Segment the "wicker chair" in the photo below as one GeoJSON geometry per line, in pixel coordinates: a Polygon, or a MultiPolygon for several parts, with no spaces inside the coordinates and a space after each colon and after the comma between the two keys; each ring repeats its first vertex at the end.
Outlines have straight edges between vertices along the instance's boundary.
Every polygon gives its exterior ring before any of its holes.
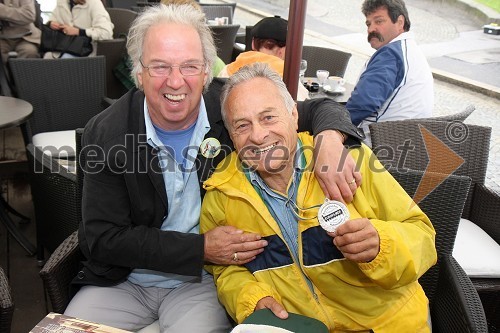
{"type": "Polygon", "coordinates": [[[421,121],[425,120],[440,121],[458,121],[462,122],[476,110],[475,106],[471,104],[472,105],[469,105],[463,110],[457,113],[449,115],[441,116],[426,118],[408,119],[408,121],[421,121]]]}
{"type": "MultiPolygon", "coordinates": [[[[462,217],[471,221],[482,229],[500,245],[500,226],[497,221],[500,214],[500,195],[486,186],[485,182],[491,132],[491,128],[454,122],[445,122],[426,120],[412,121],[397,121],[376,123],[370,126],[373,149],[379,158],[386,167],[408,168],[420,170],[426,170],[429,159],[428,156],[434,156],[429,168],[439,172],[450,168],[450,162],[455,154],[463,158],[464,162],[453,174],[469,176],[472,180],[471,186],[462,215],[462,217]],[[447,154],[443,147],[447,147],[452,150],[447,154]]],[[[500,331],[500,278],[487,278],[471,277],[472,282],[476,288],[482,301],[487,318],[490,332],[500,331]]]]}
{"type": "Polygon", "coordinates": [[[236,10],[236,2],[230,3],[227,2],[223,3],[200,3],[201,9],[205,14],[207,20],[212,20],[217,17],[222,17],[226,16],[229,20],[229,24],[233,24],[234,11],[236,10]]]}
{"type": "Polygon", "coordinates": [[[210,26],[211,31],[213,32],[214,40],[215,44],[217,48],[217,54],[219,58],[227,64],[231,62],[234,44],[235,44],[236,35],[240,26],[239,24],[233,25],[218,25],[210,26]]]}
{"type": "Polygon", "coordinates": [[[84,126],[90,118],[102,111],[102,104],[106,91],[106,70],[105,59],[102,55],[94,57],[83,57],[67,59],[28,59],[16,58],[9,61],[12,74],[19,97],[31,103],[33,107],[33,115],[29,120],[25,136],[27,140],[26,144],[32,142],[36,145],[54,147],[59,148],[66,145],[72,147],[74,152],[74,133],[67,132],[84,126]],[[69,137],[70,142],[63,141],[59,138],[53,139],[54,134],[66,133],[65,139],[69,137]],[[33,136],[42,133],[35,138],[35,143],[33,136]]]}
{"type": "Polygon", "coordinates": [[[242,35],[237,34],[235,41],[235,43],[233,49],[232,59],[230,60],[234,61],[241,53],[252,50],[252,41],[253,39],[251,33],[252,28],[253,30],[253,25],[247,25],[245,28],[245,33],[246,34],[242,35]]]}
{"type": "Polygon", "coordinates": [[[202,11],[204,12],[207,20],[214,20],[215,18],[228,17],[228,24],[233,24],[233,15],[234,11],[232,7],[233,6],[225,5],[210,5],[206,4],[201,6],[202,11]]]}
{"type": "MultiPolygon", "coordinates": [[[[466,274],[451,256],[451,252],[460,214],[471,181],[466,177],[454,176],[449,178],[438,187],[428,198],[424,199],[420,205],[432,220],[438,233],[437,239],[438,263],[422,277],[421,282],[430,300],[433,326],[434,332],[486,332],[486,322],[479,297],[466,274]]],[[[63,312],[70,300],[69,284],[81,266],[82,255],[78,247],[78,241],[76,232],[62,243],[49,259],[41,271],[40,275],[48,292],[54,312],[63,312]]],[[[423,172],[413,172],[401,173],[394,171],[396,178],[409,193],[413,194],[419,183],[423,172]]]]}
{"type": "Polygon", "coordinates": [[[112,8],[116,8],[131,9],[132,6],[136,6],[138,1],[136,0],[107,0],[108,9],[112,8]]]}
{"type": "Polygon", "coordinates": [[[107,89],[106,93],[106,97],[113,99],[117,99],[127,92],[128,90],[121,82],[114,73],[114,70],[121,61],[127,56],[126,45],[126,38],[114,38],[116,39],[104,40],[96,41],[96,55],[101,56],[99,55],[105,56],[106,62],[106,85],[107,89]]]}
{"type": "Polygon", "coordinates": [[[74,165],[74,161],[60,160],[52,157],[46,154],[40,149],[32,144],[28,144],[26,148],[30,172],[30,182],[35,214],[36,226],[37,252],[37,259],[41,267],[45,258],[44,253],[46,248],[51,253],[73,232],[78,229],[78,226],[81,219],[81,203],[77,195],[77,177],[74,171],[70,171],[59,162],[67,163],[70,167],[74,165]]]}
{"type": "Polygon", "coordinates": [[[137,16],[138,12],[122,8],[107,8],[109,15],[114,26],[113,33],[113,39],[107,40],[100,40],[96,41],[96,55],[101,55],[105,56],[106,62],[106,87],[107,85],[106,97],[116,99],[122,96],[128,90],[114,74],[113,69],[127,56],[126,45],[126,40],[130,26],[137,16]]]}
{"type": "MultiPolygon", "coordinates": [[[[427,271],[419,280],[429,300],[433,328],[433,332],[487,332],[487,325],[485,315],[478,295],[474,287],[464,271],[452,256],[452,251],[461,213],[465,202],[471,181],[469,177],[461,176],[450,176],[443,181],[427,196],[417,203],[430,219],[436,231],[436,248],[438,255],[438,264],[427,271]]],[[[414,198],[418,188],[437,183],[442,180],[442,175],[428,172],[423,179],[424,172],[420,171],[408,170],[401,172],[395,169],[388,169],[406,191],[414,198]]]]}
{"type": "Polygon", "coordinates": [[[11,326],[14,309],[14,305],[11,291],[7,277],[4,271],[0,266],[0,333],[9,333],[11,329],[11,326]]]}
{"type": "Polygon", "coordinates": [[[306,77],[316,77],[316,71],[321,69],[328,70],[330,76],[336,76],[343,77],[345,73],[349,60],[352,54],[335,49],[312,46],[303,46],[302,55],[302,59],[307,60],[308,64],[305,74],[306,77]]]}
{"type": "Polygon", "coordinates": [[[126,38],[128,34],[129,29],[132,23],[135,19],[137,17],[138,13],[129,9],[119,8],[106,8],[110,16],[111,21],[114,25],[113,32],[113,38],[126,38]]]}

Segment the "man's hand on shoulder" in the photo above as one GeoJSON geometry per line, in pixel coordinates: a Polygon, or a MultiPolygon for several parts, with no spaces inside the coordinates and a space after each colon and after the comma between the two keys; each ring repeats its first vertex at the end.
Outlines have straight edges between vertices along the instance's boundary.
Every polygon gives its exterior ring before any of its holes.
{"type": "Polygon", "coordinates": [[[315,174],[322,189],[326,196],[330,199],[347,202],[351,202],[358,186],[360,186],[362,179],[360,171],[356,171],[356,163],[353,158],[349,155],[343,144],[344,140],[343,134],[337,131],[332,130],[328,130],[320,133],[314,138],[315,174]]]}

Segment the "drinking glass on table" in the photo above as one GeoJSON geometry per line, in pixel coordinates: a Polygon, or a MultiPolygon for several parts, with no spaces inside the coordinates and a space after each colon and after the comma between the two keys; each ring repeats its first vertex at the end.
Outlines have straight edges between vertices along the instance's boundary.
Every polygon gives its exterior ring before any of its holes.
{"type": "Polygon", "coordinates": [[[299,72],[299,78],[302,83],[304,78],[305,72],[307,69],[307,60],[302,59],[300,63],[299,72]]]}
{"type": "Polygon", "coordinates": [[[319,86],[322,88],[329,76],[329,71],[325,70],[317,70],[316,73],[317,78],[319,86]]]}

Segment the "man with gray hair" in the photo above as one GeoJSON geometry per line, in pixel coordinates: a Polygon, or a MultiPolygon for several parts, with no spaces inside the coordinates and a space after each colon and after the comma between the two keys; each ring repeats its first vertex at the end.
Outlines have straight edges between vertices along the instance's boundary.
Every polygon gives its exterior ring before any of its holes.
{"type": "Polygon", "coordinates": [[[209,232],[215,228],[229,226],[261,235],[269,244],[253,261],[238,266],[238,255],[232,265],[212,265],[206,266],[213,274],[220,300],[235,321],[241,323],[256,310],[269,309],[279,318],[286,319],[290,311],[320,320],[333,332],[431,332],[428,321],[428,300],[418,280],[437,260],[434,229],[429,219],[377,159],[366,145],[349,149],[349,155],[355,159],[363,176],[363,181],[352,201],[346,205],[326,198],[311,168],[313,138],[307,133],[297,133],[297,109],[280,76],[263,63],[245,66],[228,79],[221,94],[223,119],[236,149],[203,185],[207,191],[204,198],[200,223],[201,232],[209,232]]]}
{"type": "Polygon", "coordinates": [[[367,62],[364,69],[346,106],[350,113],[353,123],[364,130],[366,137],[365,143],[371,145],[368,127],[371,123],[416,118],[423,118],[432,116],[434,98],[432,73],[425,57],[414,40],[413,33],[409,31],[411,24],[404,0],[365,0],[362,5],[362,11],[365,16],[369,43],[376,51],[367,62]]]}
{"type": "MultiPolygon", "coordinates": [[[[134,88],[104,111],[89,121],[84,131],[82,143],[85,160],[82,209],[83,219],[79,229],[80,248],[86,259],[84,267],[73,281],[73,286],[80,287],[65,312],[69,315],[132,331],[136,331],[158,320],[161,332],[229,332],[230,324],[223,307],[219,304],[212,279],[203,268],[205,263],[224,265],[233,263],[236,255],[240,264],[252,261],[268,243],[257,233],[246,233],[233,227],[220,227],[201,235],[199,229],[201,203],[204,193],[201,185],[221,160],[234,149],[221,118],[219,93],[223,82],[212,80],[211,68],[217,53],[209,27],[205,23],[205,15],[190,5],[162,5],[147,7],[130,27],[127,46],[133,65],[132,73],[138,89],[134,88]]],[[[343,148],[341,137],[334,129],[359,138],[346,110],[330,100],[315,100],[298,105],[303,129],[318,133],[325,130],[322,147],[337,147],[339,154],[322,153],[324,163],[319,163],[319,171],[326,165],[331,170],[323,175],[338,185],[338,198],[341,192],[349,202],[361,179],[352,158],[339,167],[343,148]]]]}

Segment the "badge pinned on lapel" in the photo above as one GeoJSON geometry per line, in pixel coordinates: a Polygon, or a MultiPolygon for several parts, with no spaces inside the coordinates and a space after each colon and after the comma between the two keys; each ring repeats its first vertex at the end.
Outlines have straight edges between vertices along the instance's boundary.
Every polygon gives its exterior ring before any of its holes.
{"type": "Polygon", "coordinates": [[[219,141],[215,138],[208,138],[204,140],[200,146],[200,151],[202,155],[206,158],[213,158],[217,156],[220,152],[221,148],[221,145],[219,141]]]}

